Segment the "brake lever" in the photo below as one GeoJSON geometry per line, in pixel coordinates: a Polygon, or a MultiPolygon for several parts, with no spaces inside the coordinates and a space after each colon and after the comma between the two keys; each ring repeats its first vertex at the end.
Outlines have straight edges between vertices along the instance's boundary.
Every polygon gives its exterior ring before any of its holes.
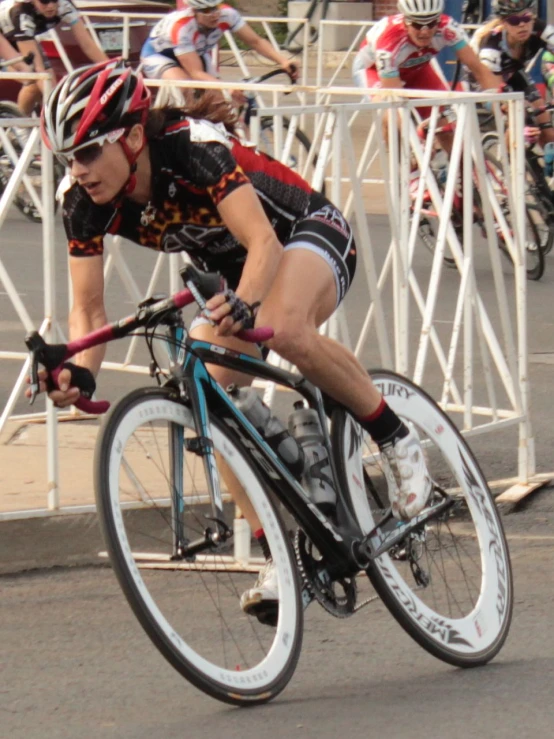
{"type": "Polygon", "coordinates": [[[38,367],[38,362],[35,351],[30,351],[30,391],[31,393],[29,401],[29,405],[33,405],[37,396],[39,392],[38,367]]]}

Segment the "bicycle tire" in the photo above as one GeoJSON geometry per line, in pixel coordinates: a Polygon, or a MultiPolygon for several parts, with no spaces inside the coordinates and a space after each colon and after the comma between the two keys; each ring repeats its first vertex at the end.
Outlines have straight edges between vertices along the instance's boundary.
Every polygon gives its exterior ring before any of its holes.
{"type": "Polygon", "coordinates": [[[550,238],[546,242],[541,248],[545,256],[550,253],[554,244],[554,195],[550,189],[546,181],[543,169],[536,160],[532,162],[529,155],[526,155],[526,165],[527,187],[528,191],[534,199],[534,205],[540,213],[542,218],[549,227],[550,238]]]}
{"type": "MultiPolygon", "coordinates": [[[[42,218],[31,197],[22,184],[21,194],[14,197],[13,203],[21,213],[33,223],[42,223],[42,218]]],[[[4,191],[13,170],[13,164],[0,145],[0,193],[4,191]]],[[[0,106],[0,118],[20,118],[24,115],[15,104],[9,101],[1,101],[0,106]]],[[[42,181],[42,167],[35,159],[30,165],[27,174],[40,182],[42,181]]],[[[54,198],[59,184],[64,174],[64,169],[54,159],[54,198]]],[[[23,148],[22,144],[17,140],[11,140],[17,154],[20,155],[23,148]]],[[[54,212],[58,209],[58,201],[54,199],[54,212]]]]}
{"type": "MultiPolygon", "coordinates": [[[[20,189],[21,194],[14,195],[13,203],[21,213],[27,217],[32,223],[41,223],[42,220],[40,214],[30,196],[22,185],[20,189]]],[[[14,168],[12,161],[0,145],[0,192],[3,192],[10,178],[14,168]]],[[[4,101],[0,103],[0,118],[21,118],[23,115],[19,109],[15,104],[8,101],[4,101]]],[[[40,165],[31,163],[27,172],[28,175],[40,181],[42,171],[40,165]]],[[[12,136],[12,144],[18,156],[22,153],[23,146],[16,137],[12,136]]]]}
{"type": "MultiPolygon", "coordinates": [[[[536,281],[542,278],[545,268],[545,255],[552,247],[552,241],[554,237],[554,229],[550,223],[544,220],[541,210],[528,188],[525,194],[526,201],[525,208],[526,236],[529,234],[531,238],[525,240],[526,274],[528,279],[536,281]],[[542,227],[539,231],[538,220],[542,220],[542,227]]],[[[489,165],[495,168],[502,174],[502,165],[492,153],[491,147],[484,148],[484,158],[489,165]]],[[[501,251],[513,264],[511,255],[499,233],[498,244],[501,251]]],[[[510,223],[507,201],[503,206],[508,223],[510,223]]],[[[504,178],[494,178],[493,187],[495,182],[502,182],[504,178]]],[[[502,198],[497,195],[500,202],[502,198]]]]}
{"type": "MultiPolygon", "coordinates": [[[[421,647],[442,661],[460,667],[475,667],[487,663],[498,653],[507,638],[513,609],[513,587],[509,552],[501,521],[485,479],[469,447],[453,423],[428,394],[406,378],[388,370],[370,370],[369,374],[392,409],[419,433],[431,476],[453,495],[458,488],[462,495],[454,513],[427,524],[420,540],[414,538],[402,544],[406,551],[387,552],[366,568],[368,577],[375,590],[398,623],[421,647]],[[448,579],[441,592],[440,567],[451,574],[458,563],[478,572],[479,582],[471,585],[465,576],[448,579]],[[427,584],[418,585],[412,560],[404,558],[407,550],[417,552],[416,545],[421,552],[415,566],[420,568],[421,580],[427,566],[427,584]],[[433,547],[439,546],[440,554],[433,558],[433,547]],[[449,546],[441,547],[441,536],[449,546]]],[[[374,492],[363,489],[360,480],[369,475],[376,489],[385,491],[383,498],[388,498],[386,477],[379,464],[380,455],[365,433],[343,408],[334,412],[332,427],[332,441],[341,488],[350,499],[352,510],[364,532],[370,533],[382,513],[376,509],[374,492]]],[[[381,539],[377,534],[374,546],[379,546],[381,539]]]]}
{"type": "MultiPolygon", "coordinates": [[[[526,201],[529,207],[537,212],[548,228],[547,238],[541,238],[541,249],[545,256],[550,253],[554,244],[554,199],[546,181],[543,172],[534,155],[526,150],[525,164],[526,172],[526,201]]],[[[486,156],[492,157],[494,161],[499,162],[499,158],[497,154],[498,146],[498,132],[488,132],[482,137],[483,147],[486,156]]]]}
{"type": "Polygon", "coordinates": [[[98,437],[95,454],[95,491],[100,524],[113,569],[132,610],[155,646],[178,672],[199,689],[220,701],[240,706],[267,702],[281,692],[292,677],[302,645],[303,611],[293,548],[277,512],[251,464],[250,458],[231,431],[215,417],[209,418],[214,446],[248,492],[249,498],[260,518],[277,567],[281,606],[276,627],[272,629],[240,611],[240,589],[252,585],[252,573],[227,572],[224,555],[215,555],[210,563],[197,556],[192,565],[171,555],[179,525],[186,542],[186,533],[202,538],[211,505],[205,501],[205,478],[195,483],[205,466],[198,457],[198,467],[189,469],[191,455],[184,452],[185,431],[195,435],[191,409],[180,401],[175,391],[167,388],[140,388],[121,399],[110,411],[98,437]],[[179,508],[167,505],[178,487],[172,465],[179,476],[181,468],[191,488],[179,498],[179,508]],[[221,622],[211,628],[214,617],[221,622]],[[225,621],[233,618],[233,626],[225,621]]]}
{"type": "MultiPolygon", "coordinates": [[[[288,33],[283,44],[283,48],[288,51],[295,54],[301,52],[304,48],[302,44],[297,43],[293,45],[293,42],[298,35],[304,36],[303,24],[298,23],[297,27],[288,33]]],[[[323,7],[321,16],[322,20],[326,18],[329,0],[312,0],[304,17],[304,20],[311,21],[316,9],[317,5],[321,1],[323,7]]],[[[310,25],[309,32],[309,37],[308,44],[313,45],[317,40],[319,36],[319,31],[317,27],[310,25]]]]}
{"type": "MultiPolygon", "coordinates": [[[[311,141],[305,133],[301,129],[297,128],[295,132],[294,137],[298,145],[299,157],[295,152],[291,151],[287,166],[297,172],[298,161],[303,155],[307,156],[311,148],[311,141]]],[[[273,156],[273,147],[271,142],[263,140],[263,134],[273,130],[273,118],[270,116],[262,116],[260,120],[261,135],[258,147],[263,152],[273,156]]],[[[311,165],[311,168],[314,172],[318,161],[318,155],[314,153],[311,165]]],[[[291,124],[290,119],[283,117],[283,127],[287,132],[291,124]]],[[[318,191],[325,196],[326,187],[324,181],[318,191]]]]}

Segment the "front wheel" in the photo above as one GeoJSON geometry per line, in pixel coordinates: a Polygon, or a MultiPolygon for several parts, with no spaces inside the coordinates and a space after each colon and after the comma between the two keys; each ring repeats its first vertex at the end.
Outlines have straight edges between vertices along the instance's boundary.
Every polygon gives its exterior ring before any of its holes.
{"type": "MultiPolygon", "coordinates": [[[[296,667],[302,643],[303,612],[293,550],[288,536],[247,455],[228,428],[215,418],[209,419],[217,466],[224,464],[241,484],[262,524],[277,571],[280,605],[276,628],[263,625],[240,609],[240,596],[252,586],[263,558],[239,564],[234,557],[233,537],[219,546],[184,555],[191,542],[204,542],[206,530],[215,528],[203,457],[186,451],[189,437],[196,437],[192,413],[173,391],[166,388],[148,388],[131,392],[112,408],[99,435],[95,455],[95,487],[99,519],[112,565],[132,610],[156,647],[189,682],[218,700],[241,706],[265,702],[276,696],[287,685],[296,667]]],[[[234,506],[223,489],[225,522],[232,531],[234,506]]]]}
{"type": "MultiPolygon", "coordinates": [[[[432,520],[372,563],[366,570],[372,585],[399,624],[426,650],[441,660],[458,667],[472,667],[485,664],[498,653],[505,641],[510,627],[513,599],[512,576],[508,548],[500,519],[486,481],[472,452],[450,419],[423,390],[405,378],[392,372],[378,370],[369,372],[373,381],[393,410],[419,435],[429,472],[436,487],[454,497],[456,502],[442,517],[432,520]]],[[[343,488],[348,492],[353,510],[364,533],[368,533],[375,527],[389,505],[389,493],[379,451],[369,437],[347,413],[338,410],[333,419],[333,448],[337,450],[337,469],[343,488]]],[[[378,530],[373,544],[376,549],[386,531],[378,530]]]]}
{"type": "MultiPolygon", "coordinates": [[[[4,100],[0,105],[0,118],[7,119],[14,119],[14,125],[4,129],[17,156],[20,156],[28,139],[31,129],[17,126],[16,119],[24,117],[23,114],[15,104],[4,100]]],[[[22,181],[13,199],[13,203],[21,213],[33,223],[42,223],[41,213],[33,197],[22,181]]],[[[42,167],[40,155],[36,154],[32,159],[26,172],[27,180],[33,188],[38,199],[42,201],[42,167]]],[[[15,165],[8,153],[0,145],[0,194],[4,191],[14,171],[15,165]]],[[[63,168],[55,160],[54,165],[54,195],[60,181],[64,174],[63,168]]],[[[57,201],[54,201],[54,210],[57,210],[57,201]]]]}

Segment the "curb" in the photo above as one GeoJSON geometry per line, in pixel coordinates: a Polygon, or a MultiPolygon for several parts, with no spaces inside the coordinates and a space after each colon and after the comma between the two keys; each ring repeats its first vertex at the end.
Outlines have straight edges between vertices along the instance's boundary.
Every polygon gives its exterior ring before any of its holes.
{"type": "Polygon", "coordinates": [[[96,513],[45,517],[0,522],[0,575],[11,575],[38,569],[91,565],[106,565],[106,560],[100,559],[98,553],[105,549],[96,513]]]}

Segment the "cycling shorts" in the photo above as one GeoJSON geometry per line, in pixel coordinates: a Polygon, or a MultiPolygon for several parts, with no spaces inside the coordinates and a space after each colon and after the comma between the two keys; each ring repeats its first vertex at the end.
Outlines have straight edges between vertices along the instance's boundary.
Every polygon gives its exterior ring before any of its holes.
{"type": "MultiPolygon", "coordinates": [[[[327,263],[333,273],[337,294],[336,307],[342,302],[353,280],[356,267],[356,247],[350,226],[340,211],[329,203],[298,221],[289,239],[284,245],[284,252],[300,249],[304,249],[318,255],[327,263]]],[[[190,326],[191,330],[198,325],[210,323],[204,316],[198,314],[193,320],[190,326]]]]}
{"type": "MultiPolygon", "coordinates": [[[[172,68],[183,69],[172,50],[167,50],[163,52],[156,52],[147,40],[141,49],[141,62],[143,66],[142,71],[147,78],[154,79],[161,79],[166,70],[172,68]]],[[[199,55],[205,72],[217,77],[217,71],[211,57],[211,54],[199,55]]]]}
{"type": "MultiPolygon", "coordinates": [[[[404,82],[403,89],[413,89],[447,91],[451,91],[447,85],[431,64],[416,67],[413,73],[407,73],[403,72],[401,78],[404,82]]],[[[354,79],[358,87],[371,89],[386,88],[386,85],[380,77],[375,67],[371,67],[354,73],[354,79]]],[[[431,107],[419,107],[418,111],[422,118],[425,119],[430,117],[432,109],[431,107]]]]}

